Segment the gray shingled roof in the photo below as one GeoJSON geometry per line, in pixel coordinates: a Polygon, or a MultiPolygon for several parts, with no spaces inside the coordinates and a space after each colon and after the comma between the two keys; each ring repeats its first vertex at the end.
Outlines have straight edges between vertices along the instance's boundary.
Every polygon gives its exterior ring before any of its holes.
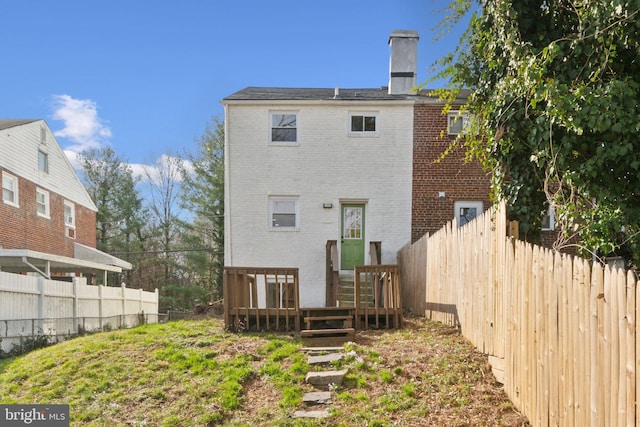
{"type": "MultiPolygon", "coordinates": [[[[241,100],[325,100],[334,99],[335,93],[335,88],[288,88],[266,87],[247,87],[225,98],[224,101],[241,100]]],[[[348,100],[399,100],[406,99],[407,95],[389,95],[386,88],[372,89],[368,88],[356,89],[349,89],[339,88],[339,99],[348,100]]]]}
{"type": "MultiPolygon", "coordinates": [[[[288,101],[293,100],[328,100],[335,99],[335,88],[293,88],[271,87],[247,87],[234,93],[223,99],[223,101],[261,101],[284,100],[288,101]]],[[[392,95],[388,94],[387,87],[375,88],[338,88],[339,95],[337,99],[344,100],[369,100],[382,101],[411,99],[415,99],[416,97],[429,98],[429,89],[424,90],[417,95],[392,95]]],[[[458,98],[467,98],[469,90],[463,90],[458,98]]]]}
{"type": "Polygon", "coordinates": [[[0,130],[2,130],[22,125],[33,122],[39,120],[37,119],[0,119],[0,130]]]}

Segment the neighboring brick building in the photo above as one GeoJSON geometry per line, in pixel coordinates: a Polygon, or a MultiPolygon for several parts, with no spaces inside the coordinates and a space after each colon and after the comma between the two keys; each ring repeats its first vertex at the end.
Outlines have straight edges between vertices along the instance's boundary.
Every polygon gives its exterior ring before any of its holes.
{"type": "Polygon", "coordinates": [[[2,183],[2,199],[0,203],[0,270],[19,273],[34,272],[46,276],[84,273],[101,274],[108,272],[118,272],[132,267],[129,263],[96,250],[96,207],[52,133],[44,120],[0,120],[0,179],[2,183]]]}
{"type": "Polygon", "coordinates": [[[443,102],[434,97],[429,96],[429,91],[425,91],[417,97],[414,109],[412,203],[412,241],[416,241],[426,233],[434,233],[455,217],[462,224],[489,208],[491,203],[489,198],[490,188],[490,175],[483,171],[478,161],[469,162],[465,160],[464,147],[459,147],[442,157],[454,141],[464,122],[464,115],[460,114],[459,109],[466,100],[467,92],[462,92],[460,97],[456,100],[448,114],[443,113],[443,102]]]}

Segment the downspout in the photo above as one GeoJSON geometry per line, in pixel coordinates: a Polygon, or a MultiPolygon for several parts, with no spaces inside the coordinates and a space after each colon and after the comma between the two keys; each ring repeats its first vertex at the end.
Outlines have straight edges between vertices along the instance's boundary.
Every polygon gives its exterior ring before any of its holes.
{"type": "MultiPolygon", "coordinates": [[[[48,272],[44,272],[28,261],[27,257],[23,256],[22,258],[22,262],[31,268],[38,273],[43,277],[49,280],[51,279],[50,275],[48,272]]],[[[50,264],[47,261],[47,266],[50,264]]],[[[50,269],[47,267],[47,271],[48,270],[50,269]]]]}

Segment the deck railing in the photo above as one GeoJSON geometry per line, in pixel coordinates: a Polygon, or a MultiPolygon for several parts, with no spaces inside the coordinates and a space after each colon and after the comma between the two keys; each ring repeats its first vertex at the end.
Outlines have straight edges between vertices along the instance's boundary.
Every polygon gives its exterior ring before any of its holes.
{"type": "Polygon", "coordinates": [[[325,305],[328,307],[335,307],[337,302],[337,297],[339,282],[339,273],[340,267],[338,254],[337,241],[335,240],[328,240],[326,244],[326,298],[325,305]]]}
{"type": "Polygon", "coordinates": [[[286,330],[300,330],[300,306],[298,272],[298,268],[262,268],[240,267],[225,267],[223,287],[224,297],[224,311],[225,327],[230,330],[286,330]]]}
{"type": "Polygon", "coordinates": [[[400,277],[398,265],[382,265],[367,265],[355,267],[355,299],[357,315],[356,320],[356,329],[369,329],[369,316],[373,317],[376,328],[385,327],[400,328],[402,323],[402,307],[400,277]],[[359,325],[361,317],[365,325],[359,325]]]}

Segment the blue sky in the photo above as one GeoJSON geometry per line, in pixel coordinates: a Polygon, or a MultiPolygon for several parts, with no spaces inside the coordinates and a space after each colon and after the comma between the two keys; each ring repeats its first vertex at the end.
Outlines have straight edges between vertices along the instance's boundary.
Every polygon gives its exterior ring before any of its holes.
{"type": "Polygon", "coordinates": [[[350,0],[296,1],[132,0],[22,0],[3,3],[0,38],[3,42],[3,59],[0,68],[0,118],[44,118],[69,156],[85,148],[107,145],[133,165],[151,164],[163,154],[180,152],[193,146],[212,116],[222,117],[221,99],[247,86],[320,87],[379,87],[387,84],[389,57],[388,36],[395,29],[416,30],[420,32],[418,81],[424,81],[433,61],[458,43],[459,34],[454,33],[437,43],[433,42],[433,30],[442,16],[438,12],[447,4],[447,0],[350,0]]]}

